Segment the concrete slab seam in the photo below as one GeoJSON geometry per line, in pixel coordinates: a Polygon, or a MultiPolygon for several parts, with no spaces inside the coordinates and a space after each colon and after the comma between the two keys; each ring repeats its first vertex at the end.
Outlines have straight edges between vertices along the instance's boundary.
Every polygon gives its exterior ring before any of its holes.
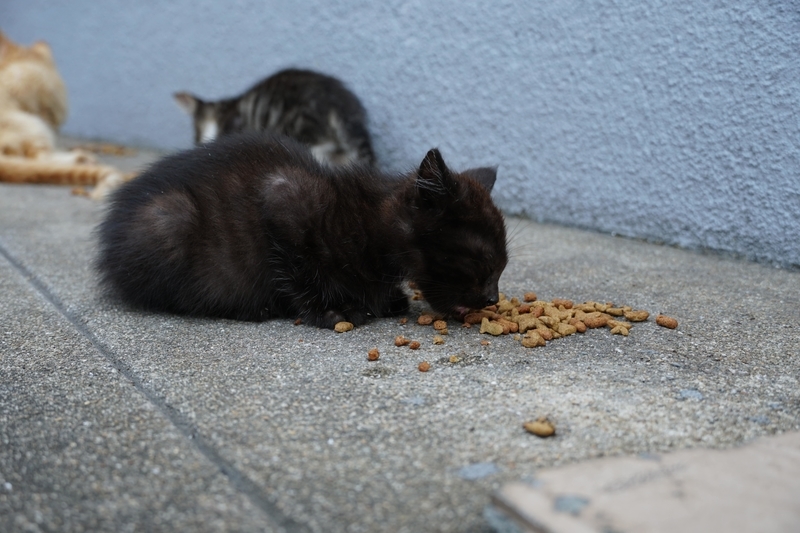
{"type": "Polygon", "coordinates": [[[98,352],[152,404],[159,409],[184,437],[230,481],[233,486],[268,516],[273,525],[288,533],[304,533],[310,530],[304,525],[297,522],[279,510],[276,506],[263,492],[259,486],[243,473],[227,461],[209,444],[199,434],[194,426],[183,418],[178,411],[146,388],[130,367],[114,356],[112,351],[102,344],[91,331],[80,321],[78,316],[70,312],[57,296],[20,261],[12,255],[0,240],[0,253],[12,267],[66,319],[79,333],[85,337],[98,352]]]}

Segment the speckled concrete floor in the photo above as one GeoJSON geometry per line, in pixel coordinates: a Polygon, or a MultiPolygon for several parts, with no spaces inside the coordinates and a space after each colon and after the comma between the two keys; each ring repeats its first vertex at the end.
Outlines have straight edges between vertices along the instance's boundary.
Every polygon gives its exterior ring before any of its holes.
{"type": "MultiPolygon", "coordinates": [[[[525,349],[509,336],[490,339],[452,323],[444,345],[432,345],[433,330],[394,319],[377,320],[344,335],[277,320],[256,324],[132,312],[100,295],[90,263],[94,253],[93,232],[102,208],[62,187],[4,185],[0,187],[0,530],[6,531],[436,531],[488,531],[482,513],[491,493],[507,482],[532,479],[539,468],[603,456],[697,447],[726,448],[756,437],[800,429],[800,272],[571,229],[509,219],[513,258],[501,281],[501,290],[512,296],[535,290],[541,298],[611,301],[677,317],[678,330],[660,328],[651,321],[634,326],[628,338],[597,330],[553,341],[543,348],[525,349]],[[523,421],[547,414],[557,425],[557,437],[544,440],[522,431],[523,421]],[[418,352],[392,345],[398,333],[422,342],[418,352]],[[379,362],[367,362],[366,353],[374,346],[382,352],[379,362]],[[422,359],[432,363],[430,373],[416,370],[422,359]],[[451,365],[449,355],[458,355],[463,361],[451,365]]],[[[127,170],[145,163],[156,154],[141,152],[124,160],[109,158],[127,170]]]]}

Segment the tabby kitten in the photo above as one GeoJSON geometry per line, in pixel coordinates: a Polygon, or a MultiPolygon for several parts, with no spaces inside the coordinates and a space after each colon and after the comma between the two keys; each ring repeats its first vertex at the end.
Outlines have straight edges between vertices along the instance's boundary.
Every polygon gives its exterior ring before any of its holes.
{"type": "Polygon", "coordinates": [[[210,142],[220,136],[236,132],[253,131],[268,131],[289,136],[308,146],[316,159],[331,166],[342,166],[354,162],[373,164],[375,159],[368,130],[366,112],[358,98],[338,79],[308,70],[288,69],[276,73],[258,83],[239,96],[208,103],[187,92],[177,92],[174,96],[180,106],[193,117],[196,143],[210,142]]]}
{"type": "Polygon", "coordinates": [[[208,145],[166,157],[113,194],[107,214],[98,228],[100,253],[95,264],[105,285],[130,305],[150,310],[257,321],[273,317],[301,318],[304,323],[329,328],[343,320],[362,325],[369,316],[389,316],[406,312],[409,304],[400,284],[405,280],[415,281],[434,311],[461,316],[471,308],[480,308],[498,301],[498,280],[507,262],[505,222],[490,197],[496,169],[482,168],[456,173],[449,170],[437,149],[430,149],[418,169],[405,176],[387,176],[364,164],[337,169],[318,164],[304,147],[287,137],[264,134],[226,136],[208,145]]]}
{"type": "Polygon", "coordinates": [[[67,116],[67,98],[65,86],[56,68],[50,47],[40,40],[28,48],[18,45],[0,33],[0,181],[23,183],[44,183],[93,185],[100,181],[122,180],[123,176],[112,167],[94,164],[94,159],[90,154],[79,151],[57,151],[55,147],[56,132],[67,116]]]}

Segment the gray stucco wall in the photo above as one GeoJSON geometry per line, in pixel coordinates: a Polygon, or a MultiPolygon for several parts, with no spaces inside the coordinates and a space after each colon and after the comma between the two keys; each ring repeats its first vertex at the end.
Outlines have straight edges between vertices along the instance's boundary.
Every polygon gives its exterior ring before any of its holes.
{"type": "Polygon", "coordinates": [[[800,9],[794,0],[770,0],[672,2],[668,0],[531,2],[524,0],[478,3],[449,0],[368,1],[364,0],[296,0],[219,2],[176,0],[171,2],[3,0],[0,4],[0,27],[17,41],[49,40],[70,90],[72,112],[64,131],[71,134],[167,148],[190,146],[190,123],[170,98],[173,91],[186,88],[206,97],[232,96],[279,67],[296,66],[314,68],[340,77],[361,97],[370,114],[378,156],[385,169],[407,169],[416,164],[430,146],[439,146],[451,166],[500,165],[495,199],[507,213],[685,246],[732,252],[783,265],[800,265],[800,9]]]}

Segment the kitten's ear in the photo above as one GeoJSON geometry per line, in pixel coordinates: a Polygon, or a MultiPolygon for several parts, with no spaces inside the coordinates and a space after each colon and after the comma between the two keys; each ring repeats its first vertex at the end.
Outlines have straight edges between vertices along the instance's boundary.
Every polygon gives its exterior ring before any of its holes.
{"type": "Polygon", "coordinates": [[[197,97],[187,92],[178,92],[173,95],[175,100],[181,108],[185,111],[190,115],[194,115],[200,101],[197,97]]]}
{"type": "Polygon", "coordinates": [[[42,41],[36,41],[30,48],[41,57],[52,60],[52,51],[50,47],[46,42],[42,41]]]}
{"type": "Polygon", "coordinates": [[[462,174],[478,182],[489,192],[491,192],[496,180],[497,172],[497,167],[482,167],[465,170],[462,174]]]}
{"type": "Polygon", "coordinates": [[[438,149],[434,148],[427,153],[418,170],[418,176],[416,184],[419,196],[424,200],[431,201],[435,201],[445,197],[455,195],[457,186],[450,173],[438,149]]]}

